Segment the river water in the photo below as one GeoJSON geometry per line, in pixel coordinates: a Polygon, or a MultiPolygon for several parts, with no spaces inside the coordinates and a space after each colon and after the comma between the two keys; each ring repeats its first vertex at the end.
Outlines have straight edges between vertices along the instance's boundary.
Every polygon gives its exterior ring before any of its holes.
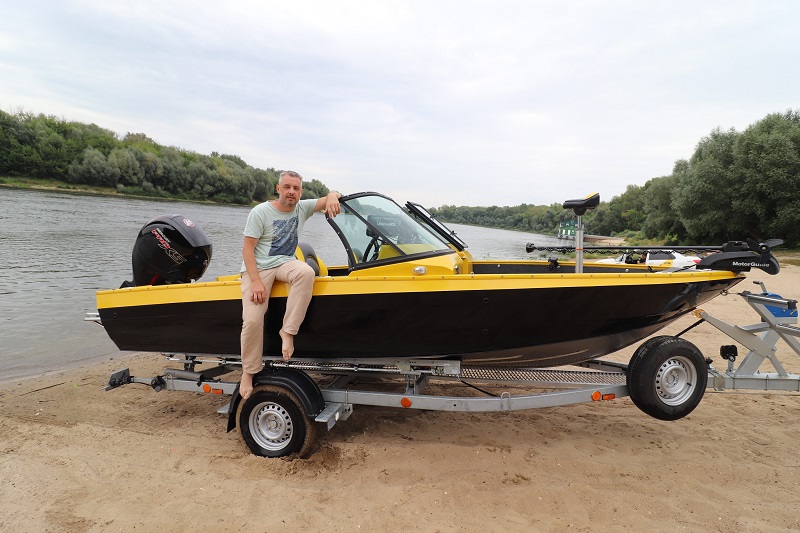
{"type": "MultiPolygon", "coordinates": [[[[87,312],[96,311],[95,291],[119,287],[123,281],[132,279],[131,254],[136,235],[145,223],[156,216],[180,214],[192,220],[204,230],[213,243],[212,261],[201,282],[238,272],[241,264],[242,231],[249,211],[248,207],[227,206],[85,195],[18,189],[0,188],[0,382],[99,360],[124,356],[109,339],[101,326],[82,320],[87,312]]],[[[493,258],[526,259],[525,242],[557,246],[561,241],[553,237],[519,232],[451,224],[451,228],[465,241],[476,259],[493,258]]],[[[307,222],[301,240],[309,242],[327,265],[346,265],[346,256],[340,241],[322,215],[316,214],[307,222]]]]}

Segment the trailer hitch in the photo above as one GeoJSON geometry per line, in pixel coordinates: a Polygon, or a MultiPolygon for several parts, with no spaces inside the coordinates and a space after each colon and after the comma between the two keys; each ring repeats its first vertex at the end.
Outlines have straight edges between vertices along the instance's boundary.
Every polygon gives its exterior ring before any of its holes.
{"type": "Polygon", "coordinates": [[[102,390],[108,391],[121,386],[132,382],[132,380],[129,369],[126,368],[115,372],[111,374],[108,384],[102,390]]]}
{"type": "Polygon", "coordinates": [[[110,376],[108,384],[101,390],[107,391],[132,383],[137,383],[149,385],[152,388],[157,392],[159,392],[164,389],[166,384],[162,376],[156,376],[150,379],[137,378],[130,375],[130,371],[126,368],[115,372],[110,376]]]}

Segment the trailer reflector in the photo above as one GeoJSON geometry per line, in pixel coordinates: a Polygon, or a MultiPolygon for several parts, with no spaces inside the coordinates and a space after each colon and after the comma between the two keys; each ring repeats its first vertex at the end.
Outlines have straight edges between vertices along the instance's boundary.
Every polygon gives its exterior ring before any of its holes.
{"type": "Polygon", "coordinates": [[[591,396],[591,399],[594,401],[600,401],[602,397],[601,393],[598,391],[594,391],[591,396]]]}
{"type": "Polygon", "coordinates": [[[411,407],[412,403],[412,402],[409,398],[405,397],[401,399],[400,403],[402,407],[407,408],[411,407]]]}

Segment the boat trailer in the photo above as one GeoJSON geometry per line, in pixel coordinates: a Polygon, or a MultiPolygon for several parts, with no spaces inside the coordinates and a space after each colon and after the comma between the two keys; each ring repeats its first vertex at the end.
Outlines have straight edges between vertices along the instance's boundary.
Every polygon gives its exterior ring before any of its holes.
{"type": "Polygon", "coordinates": [[[658,336],[648,339],[636,351],[628,364],[599,360],[586,361],[568,369],[480,367],[455,360],[359,359],[332,359],[265,360],[265,368],[254,377],[254,392],[245,402],[240,398],[238,381],[224,381],[220,377],[241,368],[239,357],[210,357],[182,354],[164,354],[167,360],[181,364],[183,368],[165,368],[160,375],[150,378],[134,377],[127,368],[113,373],[105,391],[130,383],[146,384],[155,390],[182,391],[231,396],[231,401],[217,411],[228,416],[228,432],[239,425],[245,443],[254,454],[269,457],[293,455],[304,456],[311,452],[317,428],[323,424],[330,430],[337,422],[347,420],[356,405],[444,411],[481,412],[510,411],[604,401],[629,396],[641,410],[661,420],[676,420],[689,414],[699,403],[706,388],[740,390],[789,391],[800,392],[800,375],[787,372],[776,357],[778,340],[783,339],[800,357],[800,328],[792,325],[797,323],[797,302],[769,293],[761,282],[762,293],[739,293],[762,319],[749,326],[735,326],[712,316],[700,309],[693,311],[699,320],[676,336],[658,336]],[[679,336],[706,321],[749,350],[736,367],[737,346],[721,346],[720,355],[727,363],[726,370],[717,370],[694,345],[679,336]],[[448,394],[426,394],[432,383],[448,394]],[[769,360],[775,372],[761,372],[760,367],[769,360]],[[503,392],[491,392],[486,388],[501,388],[503,392]],[[454,389],[461,394],[449,394],[454,389]]]}
{"type": "Polygon", "coordinates": [[[738,366],[734,365],[739,352],[736,345],[720,346],[720,356],[728,362],[726,370],[720,371],[709,365],[709,386],[721,391],[726,389],[741,390],[784,391],[800,392],[800,375],[787,372],[777,357],[777,341],[782,340],[793,350],[796,355],[800,356],[800,328],[792,325],[798,322],[797,301],[783,298],[768,292],[763,282],[753,282],[761,286],[762,291],[759,295],[745,291],[739,294],[761,318],[760,322],[745,326],[736,326],[712,316],[701,309],[694,310],[695,316],[715,327],[749,350],[738,366]],[[768,360],[775,372],[760,372],[761,367],[768,360]]]}

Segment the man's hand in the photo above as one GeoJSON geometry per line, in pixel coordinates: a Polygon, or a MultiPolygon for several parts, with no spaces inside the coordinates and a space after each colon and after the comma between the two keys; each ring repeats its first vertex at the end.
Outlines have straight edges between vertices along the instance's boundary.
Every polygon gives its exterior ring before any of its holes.
{"type": "Polygon", "coordinates": [[[259,277],[254,281],[251,280],[251,293],[250,297],[251,301],[257,304],[261,304],[267,301],[267,296],[266,289],[259,277]]]}
{"type": "Polygon", "coordinates": [[[324,212],[327,216],[334,217],[339,214],[341,210],[339,201],[340,193],[335,191],[331,191],[327,196],[327,203],[324,212]]]}

